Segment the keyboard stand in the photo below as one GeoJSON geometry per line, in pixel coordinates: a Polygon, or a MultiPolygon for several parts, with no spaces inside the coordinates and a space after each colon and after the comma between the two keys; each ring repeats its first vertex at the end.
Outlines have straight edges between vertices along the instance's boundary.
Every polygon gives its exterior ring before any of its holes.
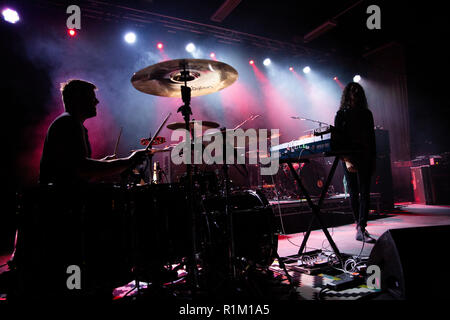
{"type": "MultiPolygon", "coordinates": [[[[318,203],[314,204],[308,192],[304,186],[299,176],[293,167],[291,162],[309,162],[304,160],[288,161],[290,160],[284,162],[287,163],[294,178],[297,182],[303,194],[306,198],[308,204],[312,211],[313,215],[306,233],[303,239],[302,243],[298,252],[298,256],[302,255],[311,232],[315,218],[317,218],[323,231],[333,250],[336,255],[342,264],[343,261],[342,256],[337,247],[330,234],[324,224],[320,214],[321,210],[320,209],[322,205],[332,179],[336,170],[337,166],[339,162],[339,156],[333,155],[335,158],[332,166],[323,189],[322,190],[318,203]]],[[[331,156],[330,154],[325,156],[331,156]]]]}

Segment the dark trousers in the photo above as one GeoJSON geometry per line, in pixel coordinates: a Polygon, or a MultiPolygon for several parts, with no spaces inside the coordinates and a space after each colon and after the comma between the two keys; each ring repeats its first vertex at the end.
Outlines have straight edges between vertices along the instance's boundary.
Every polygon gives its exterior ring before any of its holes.
{"type": "Polygon", "coordinates": [[[369,211],[370,199],[371,169],[360,168],[357,172],[353,173],[348,171],[346,167],[345,162],[342,162],[344,168],[344,172],[349,192],[351,204],[356,224],[364,230],[367,225],[368,215],[369,211]]]}

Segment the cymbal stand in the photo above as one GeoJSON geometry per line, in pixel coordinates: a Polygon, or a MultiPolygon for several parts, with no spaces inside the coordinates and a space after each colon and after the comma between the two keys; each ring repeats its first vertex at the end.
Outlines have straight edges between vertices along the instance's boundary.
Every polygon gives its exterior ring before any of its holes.
{"type": "Polygon", "coordinates": [[[228,257],[229,271],[232,279],[235,280],[237,277],[235,262],[236,264],[235,249],[235,243],[233,223],[233,215],[229,204],[230,184],[228,170],[229,168],[226,159],[226,128],[221,128],[223,139],[223,155],[224,161],[223,165],[224,179],[224,185],[225,207],[225,215],[227,223],[227,233],[229,237],[228,257]]]}
{"type": "MultiPolygon", "coordinates": [[[[186,188],[187,190],[187,202],[191,218],[191,241],[192,249],[190,262],[188,266],[190,272],[193,276],[195,289],[199,288],[197,263],[196,260],[197,246],[196,239],[197,241],[196,228],[196,218],[195,211],[193,207],[194,202],[193,195],[192,169],[191,160],[186,164],[187,182],[186,188]]],[[[192,110],[190,106],[191,94],[191,88],[187,86],[187,79],[189,75],[189,71],[186,70],[186,65],[183,65],[183,71],[181,71],[182,78],[184,78],[184,86],[181,86],[181,93],[184,104],[178,108],[177,112],[181,113],[185,122],[185,131],[190,134],[186,138],[186,142],[191,144],[190,123],[190,117],[192,114],[192,110]]]]}

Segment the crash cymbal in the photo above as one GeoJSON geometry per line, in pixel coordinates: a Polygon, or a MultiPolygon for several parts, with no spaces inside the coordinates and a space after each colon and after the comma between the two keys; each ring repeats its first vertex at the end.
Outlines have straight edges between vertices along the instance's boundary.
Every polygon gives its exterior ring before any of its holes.
{"type": "MultiPolygon", "coordinates": [[[[204,130],[215,128],[218,128],[220,125],[217,123],[212,121],[192,120],[189,125],[190,125],[190,129],[193,129],[195,124],[200,125],[201,125],[203,131],[204,130]]],[[[184,129],[185,129],[185,123],[183,122],[175,122],[167,125],[167,128],[171,130],[184,129]]]]}
{"type": "Polygon", "coordinates": [[[181,97],[181,86],[187,82],[187,86],[191,88],[191,96],[199,96],[209,94],[223,89],[229,86],[237,80],[238,76],[238,72],[232,67],[222,62],[212,60],[200,59],[176,59],[155,64],[145,68],[137,72],[132,76],[131,81],[132,85],[138,90],[145,93],[153,95],[169,97],[181,97]],[[184,68],[188,73],[184,74],[184,68]]]}

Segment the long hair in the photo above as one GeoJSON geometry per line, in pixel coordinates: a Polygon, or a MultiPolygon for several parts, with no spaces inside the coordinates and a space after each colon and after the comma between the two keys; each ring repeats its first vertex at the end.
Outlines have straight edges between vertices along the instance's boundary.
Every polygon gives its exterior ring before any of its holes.
{"type": "Polygon", "coordinates": [[[361,85],[355,82],[350,82],[344,89],[342,95],[340,105],[340,110],[353,107],[356,108],[362,108],[367,109],[368,107],[367,99],[363,88],[361,85]],[[351,99],[352,95],[354,99],[354,104],[351,103],[351,99]]]}

